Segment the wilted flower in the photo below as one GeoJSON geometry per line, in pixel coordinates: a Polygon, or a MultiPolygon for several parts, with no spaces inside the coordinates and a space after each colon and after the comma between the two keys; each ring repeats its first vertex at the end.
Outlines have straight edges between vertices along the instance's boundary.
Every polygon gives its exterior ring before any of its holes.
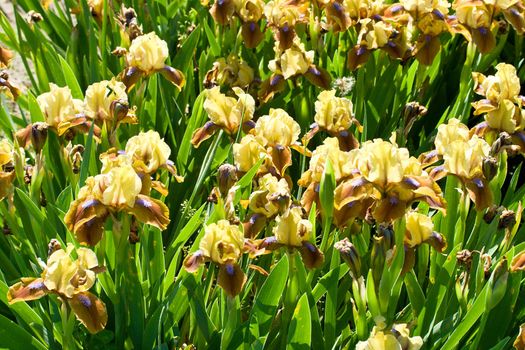
{"type": "Polygon", "coordinates": [[[122,80],[129,90],[133,87],[140,77],[149,75],[158,72],[162,74],[180,90],[185,85],[185,78],[182,72],[165,64],[166,59],[169,57],[169,53],[167,43],[158,37],[153,31],[147,34],[139,36],[133,40],[126,57],[127,67],[122,74],[122,80]]]}
{"type": "Polygon", "coordinates": [[[184,262],[185,269],[189,272],[193,272],[197,270],[201,264],[207,261],[211,261],[219,266],[218,283],[231,298],[238,295],[242,290],[247,278],[238,263],[244,251],[244,236],[238,225],[231,224],[228,220],[221,220],[205,226],[205,233],[199,244],[199,249],[187,257],[184,262]]]}
{"type": "Polygon", "coordinates": [[[312,223],[303,217],[303,208],[297,206],[293,206],[283,213],[275,218],[276,225],[273,229],[274,236],[265,238],[259,241],[259,247],[269,251],[277,249],[281,247],[286,247],[289,249],[295,249],[299,250],[304,263],[307,268],[318,268],[324,261],[324,254],[310,241],[312,229],[312,223]]]}
{"type": "Polygon", "coordinates": [[[393,325],[392,329],[387,330],[378,326],[374,327],[368,340],[358,342],[356,346],[356,350],[419,350],[423,345],[423,340],[420,336],[410,337],[410,331],[406,324],[393,325]]]}
{"type": "Polygon", "coordinates": [[[96,274],[101,272],[105,269],[98,264],[97,258],[94,252],[86,248],[76,248],[77,259],[73,259],[72,255],[74,248],[70,243],[66,250],[60,249],[54,251],[49,257],[40,278],[24,278],[19,282],[9,288],[7,298],[10,304],[22,301],[29,301],[38,299],[47,294],[57,294],[61,300],[69,305],[77,317],[86,327],[90,333],[96,333],[104,329],[107,322],[107,314],[105,304],[88,290],[95,284],[96,274]]]}
{"type": "Polygon", "coordinates": [[[255,107],[255,101],[251,95],[246,93],[242,89],[235,87],[233,89],[238,98],[226,96],[220,92],[219,86],[206,90],[206,98],[203,106],[210,119],[205,125],[194,131],[191,142],[196,148],[205,140],[211,137],[218,129],[222,129],[233,138],[235,138],[241,126],[245,128],[245,131],[249,131],[253,125],[251,121],[254,115],[255,107]]]}
{"type": "Polygon", "coordinates": [[[86,183],[80,190],[77,199],[72,202],[64,220],[69,230],[75,233],[77,239],[81,244],[95,245],[100,241],[104,228],[104,224],[110,213],[123,211],[133,215],[140,221],[157,227],[163,231],[169,223],[169,211],[164,203],[147,195],[142,193],[143,183],[131,164],[131,159],[126,156],[119,159],[119,164],[111,167],[105,173],[86,179],[86,183]]]}

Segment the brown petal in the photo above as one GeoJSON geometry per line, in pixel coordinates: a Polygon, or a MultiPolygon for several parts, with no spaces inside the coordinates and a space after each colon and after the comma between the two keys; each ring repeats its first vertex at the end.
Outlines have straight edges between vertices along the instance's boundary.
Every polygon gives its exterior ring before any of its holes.
{"type": "Polygon", "coordinates": [[[184,75],[181,71],[167,65],[166,65],[160,72],[165,78],[171,82],[177,87],[179,91],[185,86],[186,80],[184,75]]]}
{"type": "Polygon", "coordinates": [[[15,134],[15,136],[20,147],[27,148],[31,142],[31,140],[32,124],[28,124],[25,128],[18,130],[15,134]]]}
{"type": "Polygon", "coordinates": [[[126,87],[128,92],[131,90],[138,81],[144,74],[141,70],[135,67],[127,67],[120,75],[121,80],[125,85],[126,87]]]}
{"type": "Polygon", "coordinates": [[[244,273],[240,268],[238,264],[228,264],[224,265],[220,265],[218,277],[217,281],[220,287],[222,287],[228,296],[234,297],[240,293],[247,279],[246,275],[244,273]]]}
{"type": "Polygon", "coordinates": [[[161,201],[141,194],[139,194],[135,202],[134,207],[130,211],[138,220],[144,223],[152,225],[160,229],[161,230],[165,230],[170,221],[169,216],[169,210],[167,206],[161,201]]]}
{"type": "Polygon", "coordinates": [[[246,47],[251,49],[257,47],[262,40],[264,36],[262,32],[258,23],[252,21],[243,23],[242,28],[242,37],[244,41],[246,47]]]}
{"type": "Polygon", "coordinates": [[[266,221],[266,217],[263,215],[259,213],[256,213],[252,214],[247,222],[243,223],[245,237],[249,238],[253,238],[257,236],[260,231],[264,228],[266,221]]]}
{"type": "Polygon", "coordinates": [[[311,83],[323,89],[330,89],[331,83],[331,78],[328,72],[322,68],[313,65],[312,64],[304,75],[311,83]]]}
{"type": "Polygon", "coordinates": [[[484,179],[479,178],[475,178],[466,182],[466,187],[468,191],[470,197],[475,204],[476,210],[480,211],[489,207],[493,204],[493,199],[492,192],[489,186],[489,182],[484,179]]]}
{"type": "Polygon", "coordinates": [[[348,52],[348,66],[350,70],[355,70],[361,66],[366,63],[370,55],[370,52],[366,47],[358,45],[348,52]]]}
{"type": "Polygon", "coordinates": [[[495,47],[496,43],[495,38],[493,34],[489,28],[478,28],[472,30],[472,39],[475,44],[480,52],[484,54],[489,52],[495,47]]]}
{"type": "Polygon", "coordinates": [[[210,121],[208,121],[204,126],[195,130],[192,136],[191,142],[194,147],[198,148],[202,142],[210,138],[219,128],[217,125],[210,121]]]}
{"type": "Polygon", "coordinates": [[[324,261],[324,254],[314,245],[308,241],[304,241],[299,249],[305,267],[311,269],[320,267],[324,261]]]}
{"type": "Polygon", "coordinates": [[[235,2],[232,0],[215,0],[214,4],[210,10],[210,14],[211,14],[215,21],[221,25],[225,25],[229,23],[234,13],[235,9],[235,2]]]}
{"type": "Polygon", "coordinates": [[[108,214],[101,217],[94,217],[88,220],[82,221],[75,225],[74,231],[75,237],[79,243],[85,245],[94,246],[101,240],[104,229],[104,225],[107,218],[108,214]]]}
{"type": "Polygon", "coordinates": [[[69,304],[71,307],[77,318],[88,330],[92,334],[96,333],[104,329],[106,325],[108,317],[105,304],[98,298],[90,292],[83,292],[74,295],[72,299],[68,299],[69,304]]]}
{"type": "Polygon", "coordinates": [[[407,203],[401,200],[395,195],[389,195],[385,198],[381,199],[375,207],[373,211],[373,216],[375,220],[379,223],[384,223],[391,222],[403,216],[407,207],[407,203]]]}
{"type": "Polygon", "coordinates": [[[7,294],[7,299],[10,305],[11,304],[22,301],[27,301],[36,300],[47,294],[48,290],[45,286],[42,278],[22,278],[21,281],[10,287],[7,294]]]}
{"type": "Polygon", "coordinates": [[[355,136],[350,132],[347,130],[343,130],[345,131],[338,132],[336,136],[339,141],[339,145],[341,150],[347,152],[351,150],[359,148],[359,143],[355,136]]]}
{"type": "Polygon", "coordinates": [[[109,214],[107,210],[99,201],[89,198],[87,199],[78,199],[71,203],[70,207],[64,218],[64,222],[70,231],[74,232],[76,239],[82,244],[93,246],[99,242],[102,236],[104,229],[104,224],[106,219],[109,214]]]}
{"type": "Polygon", "coordinates": [[[521,35],[525,34],[525,10],[524,5],[520,6],[516,4],[516,5],[510,7],[504,10],[503,9],[503,13],[508,22],[513,26],[517,33],[521,35]]]}
{"type": "Polygon", "coordinates": [[[293,40],[296,34],[295,29],[287,24],[285,24],[285,25],[279,28],[278,27],[278,32],[276,36],[276,39],[279,43],[279,48],[283,51],[292,47],[293,43],[293,40]]]}
{"type": "Polygon", "coordinates": [[[431,65],[435,57],[438,53],[440,49],[440,42],[438,37],[433,37],[429,35],[423,35],[422,37],[421,46],[418,50],[417,55],[416,53],[416,58],[421,64],[426,65],[431,65]]]}
{"type": "Polygon", "coordinates": [[[198,250],[193,253],[187,256],[183,263],[183,265],[186,271],[192,273],[196,271],[205,261],[205,258],[202,252],[203,251],[198,250]]]}
{"type": "Polygon", "coordinates": [[[279,145],[269,148],[269,153],[271,157],[273,165],[274,165],[278,172],[281,176],[285,174],[286,169],[292,164],[291,151],[289,147],[285,147],[279,145]]]}
{"type": "Polygon", "coordinates": [[[432,150],[432,151],[425,152],[421,154],[418,158],[424,168],[435,163],[436,162],[440,159],[440,157],[436,150],[432,150]]]}
{"type": "Polygon", "coordinates": [[[432,235],[425,242],[429,244],[440,253],[444,251],[447,247],[447,243],[445,239],[442,235],[437,232],[433,232],[432,235]]]}
{"type": "Polygon", "coordinates": [[[283,91],[286,86],[284,76],[279,74],[272,74],[269,78],[264,81],[258,94],[259,99],[264,103],[268,102],[277,92],[283,91]]]}

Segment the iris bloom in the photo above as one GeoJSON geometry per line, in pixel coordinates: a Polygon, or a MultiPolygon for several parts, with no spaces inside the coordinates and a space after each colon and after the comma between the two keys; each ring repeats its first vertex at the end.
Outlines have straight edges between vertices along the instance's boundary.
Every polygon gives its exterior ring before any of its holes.
{"type": "Polygon", "coordinates": [[[497,134],[504,131],[511,135],[513,142],[521,147],[522,153],[525,149],[525,109],[523,108],[525,104],[525,97],[519,95],[521,87],[519,78],[514,67],[508,64],[501,63],[496,66],[496,75],[486,76],[480,73],[473,73],[473,78],[475,82],[475,92],[485,98],[472,104],[475,110],[473,114],[477,115],[484,114],[485,121],[474,128],[476,134],[484,137],[490,142],[494,140],[497,134]]]}
{"type": "Polygon", "coordinates": [[[205,226],[205,233],[199,244],[199,249],[187,257],[184,262],[185,269],[189,272],[195,272],[204,262],[210,261],[219,266],[218,282],[219,286],[231,297],[238,295],[242,290],[247,278],[238,263],[244,252],[244,236],[242,230],[236,225],[231,224],[228,220],[222,220],[205,226]]]}
{"type": "Polygon", "coordinates": [[[315,123],[311,125],[311,130],[303,139],[303,143],[307,143],[317,132],[322,130],[327,132],[331,136],[338,138],[340,147],[346,151],[359,147],[358,142],[354,135],[349,131],[350,127],[355,124],[360,132],[363,129],[361,125],[353,115],[352,111],[353,107],[352,102],[347,98],[335,96],[336,90],[325,90],[318,95],[318,99],[315,103],[315,109],[316,113],[314,117],[315,123]]]}
{"type": "Polygon", "coordinates": [[[389,330],[376,326],[373,329],[368,340],[358,342],[356,346],[356,350],[419,350],[423,345],[423,340],[420,336],[410,337],[410,331],[407,324],[396,324],[389,330]]]}
{"type": "Polygon", "coordinates": [[[261,30],[259,22],[263,17],[263,13],[265,4],[263,0],[215,0],[210,10],[211,15],[218,24],[223,25],[229,25],[236,15],[241,20],[242,26],[242,37],[247,48],[254,48],[260,43],[263,38],[263,34],[261,30]]]}
{"type": "Polygon", "coordinates": [[[314,244],[310,242],[312,229],[312,224],[308,220],[304,218],[305,213],[303,208],[297,206],[293,206],[275,219],[276,224],[273,229],[274,236],[265,238],[259,241],[259,247],[267,251],[271,251],[281,247],[285,247],[291,250],[299,250],[303,261],[307,268],[316,268],[322,265],[324,261],[324,255],[314,244]]]}
{"type": "Polygon", "coordinates": [[[456,0],[451,7],[455,10],[455,18],[450,21],[450,25],[453,32],[461,33],[466,39],[473,42],[481,53],[489,53],[495,46],[496,42],[495,37],[492,31],[494,27],[493,20],[500,10],[499,5],[495,6],[497,2],[493,2],[478,0],[456,0]]]}
{"type": "Polygon", "coordinates": [[[12,183],[15,177],[14,156],[14,151],[13,147],[10,142],[6,139],[1,139],[0,142],[0,200],[4,199],[10,192],[12,188],[12,183]]]}
{"type": "Polygon", "coordinates": [[[254,134],[258,143],[264,147],[271,160],[273,168],[280,176],[284,175],[285,171],[292,163],[291,152],[291,148],[303,153],[307,152],[298,142],[298,138],[301,130],[299,125],[287,112],[282,109],[270,109],[269,114],[261,117],[257,120],[255,127],[252,131],[254,134]]]}
{"type": "Polygon", "coordinates": [[[75,130],[84,133],[89,132],[92,124],[95,123],[94,131],[94,135],[99,137],[102,129],[105,124],[109,134],[112,135],[120,124],[127,123],[136,124],[138,121],[135,115],[134,110],[129,108],[128,97],[126,91],[126,86],[121,82],[113,79],[109,81],[106,80],[95,83],[89,86],[86,90],[84,102],[80,113],[66,117],[58,124],[58,132],[60,136],[71,130],[75,130]]]}
{"type": "Polygon", "coordinates": [[[439,0],[404,0],[392,5],[385,11],[385,16],[403,24],[413,21],[417,30],[417,35],[415,49],[415,57],[422,63],[429,66],[440,49],[439,35],[449,29],[446,21],[450,5],[447,1],[439,0]]]}
{"type": "Polygon", "coordinates": [[[254,135],[248,134],[243,137],[240,141],[240,143],[235,143],[233,146],[233,150],[234,162],[236,167],[239,172],[244,173],[248,172],[261,158],[267,158],[267,161],[260,167],[259,172],[265,173],[268,166],[270,166],[268,156],[265,148],[258,140],[254,135]]]}
{"type": "Polygon", "coordinates": [[[491,148],[487,142],[476,135],[470,136],[468,127],[460,122],[456,119],[451,119],[447,124],[443,124],[438,127],[438,132],[435,141],[435,150],[422,155],[420,158],[425,167],[442,159],[444,163],[435,167],[431,170],[430,174],[436,181],[449,174],[457,177],[463,183],[476,206],[477,211],[489,207],[492,203],[492,193],[489,187],[489,179],[484,175],[483,165],[485,161],[490,155],[491,148]]]}
{"type": "MultiPolygon", "coordinates": [[[[356,152],[341,151],[338,138],[333,137],[331,138],[326,138],[323,143],[314,150],[311,157],[308,170],[304,172],[298,182],[299,185],[306,188],[301,200],[301,203],[307,212],[309,212],[314,201],[316,204],[316,208],[320,209],[319,194],[319,188],[327,160],[331,165],[336,183],[339,184],[346,179],[351,177],[357,165],[355,156],[356,152]]],[[[334,216],[335,225],[339,225],[339,218],[345,216],[343,212],[335,209],[334,216]]],[[[366,213],[367,204],[362,208],[366,213]]]]}
{"type": "Polygon", "coordinates": [[[314,50],[306,51],[305,47],[298,37],[295,37],[289,47],[285,49],[280,48],[278,41],[274,44],[275,59],[270,61],[268,67],[273,74],[268,80],[264,82],[262,87],[263,95],[265,95],[273,90],[271,85],[274,80],[284,79],[286,80],[296,76],[302,75],[312,83],[324,89],[328,89],[330,85],[330,75],[323,69],[314,65],[314,50]]]}
{"type": "Polygon", "coordinates": [[[405,248],[405,262],[403,267],[403,271],[406,272],[410,270],[415,264],[415,251],[417,247],[425,243],[430,245],[439,252],[443,252],[447,245],[442,235],[434,231],[434,225],[431,218],[427,215],[411,211],[404,216],[406,221],[404,242],[405,248]]]}
{"type": "Polygon", "coordinates": [[[77,259],[73,258],[72,254],[74,249],[73,245],[69,244],[66,250],[58,249],[50,255],[40,278],[23,278],[17,283],[9,288],[7,296],[9,304],[24,301],[36,300],[48,294],[57,294],[61,300],[69,305],[76,316],[86,327],[90,333],[97,333],[105,328],[107,321],[107,313],[105,304],[88,290],[95,284],[97,273],[104,271],[104,267],[100,266],[94,252],[86,248],[76,248],[77,259]]]}
{"type": "Polygon", "coordinates": [[[220,89],[217,85],[216,87],[206,90],[205,94],[206,98],[203,106],[210,119],[204,126],[196,130],[193,135],[191,142],[197,148],[205,140],[209,138],[219,129],[225,131],[234,140],[241,126],[248,132],[253,125],[252,119],[254,115],[255,107],[255,101],[251,95],[246,93],[240,88],[233,88],[237,98],[227,96],[219,91],[220,89]]]}
{"type": "Polygon", "coordinates": [[[169,57],[169,53],[167,43],[158,37],[154,32],[139,36],[133,40],[126,56],[127,67],[122,74],[122,80],[129,91],[141,77],[150,75],[154,73],[159,72],[180,90],[185,85],[185,78],[182,72],[165,64],[166,59],[169,57]]]}
{"type": "Polygon", "coordinates": [[[160,168],[167,169],[175,178],[179,182],[183,182],[183,177],[177,175],[177,170],[174,163],[169,159],[171,152],[171,150],[167,143],[161,138],[158,132],[152,130],[145,132],[141,132],[136,136],[131,137],[126,143],[125,152],[132,160],[134,169],[140,174],[151,176],[153,174],[160,168]]]}
{"type": "Polygon", "coordinates": [[[127,156],[120,156],[115,163],[107,165],[104,173],[87,179],[85,184],[80,190],[77,199],[72,202],[64,220],[69,230],[73,232],[80,244],[95,245],[101,240],[105,222],[110,214],[118,212],[125,212],[133,215],[140,221],[154,226],[164,231],[169,223],[169,211],[166,205],[162,202],[149,196],[149,194],[143,194],[143,183],[133,167],[131,158],[127,156]]]}
{"type": "Polygon", "coordinates": [[[269,27],[274,31],[276,43],[280,50],[285,50],[293,46],[296,39],[296,26],[301,23],[307,23],[309,18],[309,1],[303,0],[271,0],[265,5],[264,12],[269,27]]]}
{"type": "Polygon", "coordinates": [[[392,58],[405,60],[411,56],[413,49],[410,42],[411,38],[410,33],[412,29],[412,22],[408,22],[406,25],[392,21],[389,22],[381,20],[377,21],[367,18],[359,21],[360,27],[357,41],[357,45],[348,53],[348,65],[351,70],[354,70],[366,63],[371,52],[377,49],[381,49],[389,54],[392,58]]]}
{"type": "Polygon", "coordinates": [[[213,64],[213,68],[207,72],[205,79],[205,85],[209,87],[216,85],[220,86],[225,85],[229,87],[239,87],[245,89],[254,81],[254,70],[249,65],[234,54],[230,54],[227,58],[220,58],[213,64]]]}
{"type": "Polygon", "coordinates": [[[276,215],[284,212],[289,207],[291,199],[290,188],[285,178],[279,179],[271,174],[267,174],[257,180],[258,184],[255,190],[249,197],[249,209],[251,213],[248,221],[244,225],[244,230],[247,237],[255,237],[264,226],[267,220],[272,218],[276,215]]]}
{"type": "Polygon", "coordinates": [[[415,158],[410,156],[406,148],[400,148],[395,144],[380,139],[364,142],[360,149],[354,150],[357,165],[351,177],[340,184],[335,190],[335,198],[334,209],[339,210],[347,209],[346,218],[341,218],[340,222],[345,222],[354,217],[364,218],[361,205],[370,203],[368,209],[377,223],[388,223],[403,216],[412,203],[418,201],[424,201],[433,208],[445,210],[445,201],[442,195],[441,190],[432,177],[422,169],[422,164],[415,158]]]}

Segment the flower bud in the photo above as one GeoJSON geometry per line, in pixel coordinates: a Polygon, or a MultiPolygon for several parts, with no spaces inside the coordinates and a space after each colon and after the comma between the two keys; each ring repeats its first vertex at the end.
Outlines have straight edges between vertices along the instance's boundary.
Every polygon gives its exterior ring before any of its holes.
{"type": "Polygon", "coordinates": [[[36,152],[39,153],[42,149],[47,139],[48,128],[48,124],[43,122],[36,122],[32,124],[31,133],[31,141],[36,152]]]}
{"type": "Polygon", "coordinates": [[[487,310],[490,310],[496,306],[503,298],[506,292],[507,288],[509,272],[507,258],[503,258],[498,264],[495,268],[493,272],[489,281],[489,287],[490,289],[486,303],[487,310]]]}
{"type": "Polygon", "coordinates": [[[230,164],[224,164],[219,167],[217,177],[218,186],[220,191],[221,195],[225,196],[233,185],[236,183],[238,179],[235,166],[230,164]]]}
{"type": "Polygon", "coordinates": [[[490,157],[485,157],[483,158],[482,169],[484,175],[487,180],[490,181],[496,176],[498,169],[498,163],[496,158],[489,156],[490,157]]]}
{"type": "Polygon", "coordinates": [[[49,243],[48,244],[48,257],[52,255],[54,252],[59,250],[62,249],[60,242],[56,239],[51,239],[49,243]]]}
{"type": "Polygon", "coordinates": [[[505,229],[514,227],[516,223],[516,215],[514,211],[510,210],[503,210],[499,218],[498,227],[498,229],[506,228],[505,229]]]}
{"type": "Polygon", "coordinates": [[[339,251],[340,255],[350,268],[350,271],[353,278],[357,278],[361,276],[361,264],[359,255],[354,245],[350,242],[348,238],[344,238],[344,239],[334,244],[334,248],[339,251]]]}

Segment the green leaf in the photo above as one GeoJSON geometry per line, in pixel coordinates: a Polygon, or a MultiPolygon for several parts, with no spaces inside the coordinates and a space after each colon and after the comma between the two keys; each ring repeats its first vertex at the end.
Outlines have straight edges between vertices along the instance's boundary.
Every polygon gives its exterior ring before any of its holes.
{"type": "Polygon", "coordinates": [[[311,339],[311,327],[310,306],[309,306],[307,294],[305,293],[300,298],[295,309],[289,328],[288,335],[288,344],[287,348],[297,350],[310,349],[311,339]]]}
{"type": "Polygon", "coordinates": [[[266,280],[262,286],[254,300],[254,305],[250,317],[250,327],[253,336],[257,338],[261,335],[266,335],[269,330],[276,313],[279,303],[283,295],[288,277],[288,259],[287,255],[283,255],[279,262],[274,267],[266,280]],[[252,328],[257,331],[255,333],[252,328]]]}
{"type": "Polygon", "coordinates": [[[24,329],[2,315],[0,315],[0,347],[10,349],[35,349],[44,350],[47,348],[24,329]]]}

